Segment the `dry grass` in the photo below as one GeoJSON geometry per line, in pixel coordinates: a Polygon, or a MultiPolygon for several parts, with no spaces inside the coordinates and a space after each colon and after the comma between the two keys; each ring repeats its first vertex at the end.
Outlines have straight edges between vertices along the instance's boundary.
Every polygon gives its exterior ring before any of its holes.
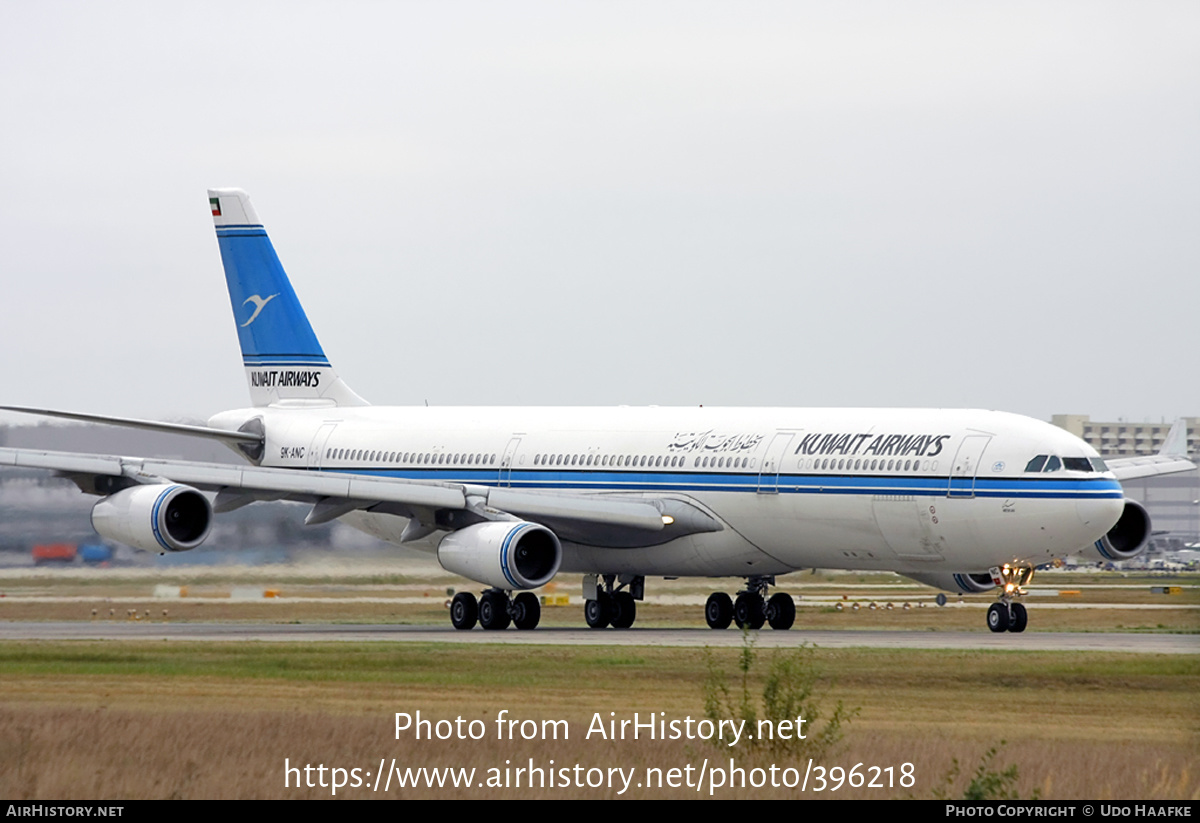
{"type": "MultiPolygon", "coordinates": [[[[391,741],[388,719],[288,711],[241,712],[184,710],[147,715],[139,711],[58,708],[19,712],[0,709],[0,756],[5,764],[0,789],[9,799],[186,798],[329,798],[331,788],[284,787],[284,762],[362,769],[374,773],[381,757],[405,766],[474,768],[482,780],[490,770],[534,764],[543,768],[571,766],[636,768],[639,779],[651,768],[699,768],[704,760],[727,768],[729,755],[700,744],[652,741],[629,743],[578,740],[567,743],[391,741]]],[[[1087,799],[1197,799],[1200,788],[1193,757],[1146,743],[1081,749],[1077,744],[1061,741],[1034,741],[1004,746],[996,765],[1020,764],[1019,792],[1026,798],[1036,789],[1045,797],[1087,799]]],[[[970,770],[993,741],[943,735],[914,737],[903,734],[872,732],[854,735],[835,760],[848,767],[860,762],[882,766],[912,763],[917,784],[911,789],[843,788],[807,796],[838,798],[930,797],[957,756],[970,770]]],[[[342,789],[339,797],[442,798],[606,798],[618,796],[616,789],[526,787],[477,789],[397,789],[376,793],[365,787],[342,789]]],[[[719,798],[797,797],[798,789],[717,788],[719,798]]],[[[636,788],[636,782],[625,797],[697,798],[695,788],[636,788]]],[[[742,768],[770,767],[770,758],[736,758],[742,768]]],[[[798,765],[782,758],[774,763],[781,768],[798,765]]]]}
{"type": "MultiPolygon", "coordinates": [[[[689,649],[502,648],[372,644],[288,644],[0,643],[0,794],[12,798],[218,798],[329,797],[330,789],[284,788],[284,761],[376,771],[381,757],[403,765],[486,769],[527,764],[637,768],[727,763],[731,754],[698,741],[607,741],[582,739],[593,713],[666,712],[668,717],[702,716],[703,655],[689,649]],[[427,717],[487,720],[487,737],[479,742],[394,740],[393,714],[419,710],[427,717]],[[501,708],[520,718],[567,719],[573,736],[568,742],[496,741],[493,720],[501,708]]],[[[863,712],[850,726],[844,746],[825,766],[914,764],[916,783],[911,789],[840,789],[833,797],[929,797],[956,758],[971,772],[987,749],[1006,739],[995,766],[1019,765],[1021,796],[1105,799],[1200,799],[1200,760],[1197,755],[1200,675],[1193,658],[1130,655],[830,650],[815,652],[825,689],[863,712]]],[[[393,790],[390,797],[612,797],[616,790],[552,789],[393,790]]],[[[718,797],[796,797],[796,789],[718,789],[718,797]]],[[[632,789],[625,797],[697,797],[695,789],[632,789]]],[[[742,767],[769,765],[770,760],[736,748],[732,753],[742,767]]],[[[718,652],[732,673],[736,649],[718,652]]],[[[377,796],[361,787],[338,796],[377,796]]]]}

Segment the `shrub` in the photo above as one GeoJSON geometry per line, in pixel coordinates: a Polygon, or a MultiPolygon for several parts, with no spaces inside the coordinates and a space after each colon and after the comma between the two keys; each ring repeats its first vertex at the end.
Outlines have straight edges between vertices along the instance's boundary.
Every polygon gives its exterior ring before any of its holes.
{"type": "MultiPolygon", "coordinates": [[[[759,655],[750,632],[743,629],[742,645],[737,658],[737,685],[731,689],[727,675],[713,650],[706,647],[705,654],[707,672],[703,688],[705,716],[719,728],[721,720],[746,721],[741,744],[748,752],[757,750],[819,759],[834,750],[844,736],[844,727],[859,712],[859,708],[847,708],[840,699],[828,713],[822,705],[826,698],[818,692],[819,671],[812,646],[806,644],[794,649],[774,649],[762,683],[760,699],[752,694],[756,663],[759,655]],[[802,740],[797,733],[784,738],[758,734],[758,721],[769,721],[775,729],[781,721],[797,722],[800,718],[804,722],[795,729],[804,733],[802,740]]],[[[718,746],[729,745],[728,733],[723,733],[711,741],[718,746]]]]}

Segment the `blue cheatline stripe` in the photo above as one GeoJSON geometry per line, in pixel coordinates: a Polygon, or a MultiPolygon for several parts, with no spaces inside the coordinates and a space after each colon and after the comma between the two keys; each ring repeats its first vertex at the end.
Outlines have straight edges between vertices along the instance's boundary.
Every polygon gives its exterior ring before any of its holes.
{"type": "Polygon", "coordinates": [[[511,531],[505,538],[500,555],[502,573],[514,588],[521,588],[517,582],[510,573],[508,565],[508,552],[509,546],[514,538],[530,526],[526,523],[511,531]]]}
{"type": "Polygon", "coordinates": [[[174,489],[179,488],[179,485],[171,485],[158,496],[152,509],[152,531],[157,542],[166,550],[171,550],[170,546],[163,538],[159,526],[159,512],[162,505],[166,498],[174,489]]]}
{"type": "Polygon", "coordinates": [[[324,355],[255,355],[243,357],[244,367],[252,368],[266,366],[306,366],[329,367],[330,363],[324,355]]]}
{"type": "Polygon", "coordinates": [[[243,227],[230,230],[217,229],[217,236],[221,238],[236,237],[266,237],[267,233],[262,227],[254,228],[243,227]]]}
{"type": "MultiPolygon", "coordinates": [[[[506,483],[514,488],[581,490],[758,492],[760,483],[758,474],[741,474],[670,472],[600,472],[545,470],[513,470],[506,483]]],[[[762,481],[774,492],[785,494],[879,494],[945,497],[951,479],[947,476],[895,477],[780,475],[777,488],[772,475],[762,481]]],[[[1089,480],[995,479],[975,480],[975,496],[1038,499],[1121,499],[1125,497],[1118,482],[1105,479],[1089,480]]],[[[384,469],[371,467],[353,468],[321,468],[326,472],[407,479],[499,485],[499,469],[413,468],[384,469]]],[[[955,486],[956,491],[970,491],[970,485],[955,486]]],[[[966,484],[969,478],[954,478],[966,484]]]]}

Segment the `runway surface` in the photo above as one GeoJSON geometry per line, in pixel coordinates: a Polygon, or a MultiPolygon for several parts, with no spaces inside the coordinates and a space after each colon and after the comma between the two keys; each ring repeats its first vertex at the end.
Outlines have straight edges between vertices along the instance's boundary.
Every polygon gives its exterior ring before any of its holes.
{"type": "MultiPolygon", "coordinates": [[[[717,631],[702,628],[599,630],[548,627],[529,631],[457,631],[450,627],[392,625],[188,623],[95,622],[0,622],[0,640],[149,640],[221,642],[244,641],[271,642],[346,642],[499,643],[527,645],[720,647],[741,645],[741,633],[735,630],[717,631]]],[[[825,648],[852,648],[1047,651],[1091,651],[1159,654],[1200,654],[1200,635],[1111,633],[1031,632],[1020,634],[993,634],[989,632],[867,631],[765,631],[756,632],[756,643],[760,648],[789,647],[806,643],[825,648]]]]}

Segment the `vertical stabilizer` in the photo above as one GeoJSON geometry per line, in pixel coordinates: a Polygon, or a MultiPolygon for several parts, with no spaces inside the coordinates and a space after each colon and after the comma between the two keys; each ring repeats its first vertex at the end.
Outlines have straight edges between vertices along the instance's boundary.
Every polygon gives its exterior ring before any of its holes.
{"type": "Polygon", "coordinates": [[[209,189],[208,194],[251,396],[254,406],[325,404],[344,406],[368,405],[337,376],[325,355],[271,243],[246,193],[239,189],[209,189]]]}

